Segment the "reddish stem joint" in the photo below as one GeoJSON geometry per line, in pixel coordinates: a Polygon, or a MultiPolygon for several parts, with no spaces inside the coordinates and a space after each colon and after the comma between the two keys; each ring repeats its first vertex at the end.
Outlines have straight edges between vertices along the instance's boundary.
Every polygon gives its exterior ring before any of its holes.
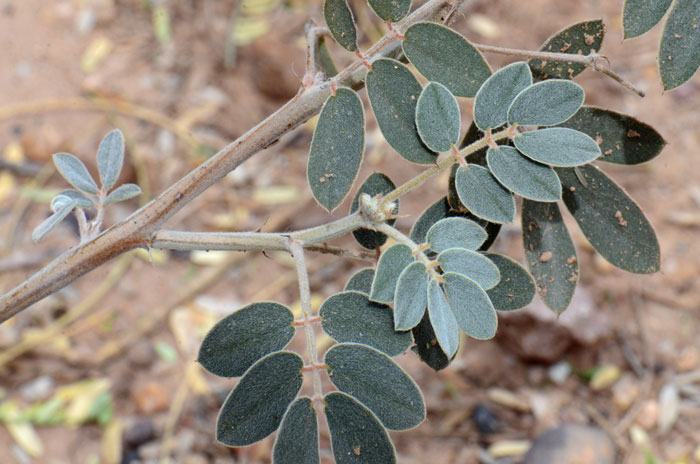
{"type": "Polygon", "coordinates": [[[360,59],[361,59],[364,66],[369,70],[373,69],[372,68],[371,64],[367,61],[365,57],[359,49],[356,49],[355,52],[356,56],[360,59]]]}

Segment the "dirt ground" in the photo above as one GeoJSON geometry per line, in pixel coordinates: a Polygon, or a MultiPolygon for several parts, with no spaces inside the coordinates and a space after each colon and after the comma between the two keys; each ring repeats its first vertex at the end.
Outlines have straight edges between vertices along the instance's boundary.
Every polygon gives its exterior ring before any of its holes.
{"type": "MultiPolygon", "coordinates": [[[[649,276],[632,275],[614,268],[595,253],[572,221],[570,229],[578,250],[582,273],[572,305],[558,320],[536,300],[528,309],[501,317],[497,339],[485,342],[467,340],[451,368],[435,373],[410,353],[398,359],[423,389],[428,410],[427,422],[412,431],[391,434],[401,463],[522,463],[525,449],[546,430],[565,424],[589,424],[606,432],[616,446],[618,463],[700,463],[700,155],[700,74],[675,91],[663,94],[655,65],[660,29],[623,43],[620,28],[621,0],[481,0],[454,26],[474,42],[534,50],[552,33],[573,22],[603,17],[608,29],[602,51],[616,70],[648,93],[644,99],[590,70],[576,79],[587,91],[586,103],[632,115],[656,128],[669,143],[660,157],[638,167],[601,165],[640,204],[655,227],[662,248],[662,272],[649,276]]],[[[149,199],[275,110],[296,93],[304,70],[304,23],[311,17],[321,21],[320,0],[248,1],[235,18],[236,0],[0,0],[0,147],[4,161],[22,164],[26,172],[0,171],[0,292],[7,292],[77,240],[75,223],[60,226],[38,246],[31,241],[31,230],[47,215],[49,198],[66,186],[51,168],[50,154],[64,150],[75,154],[95,168],[94,155],[101,136],[116,126],[127,136],[127,165],[120,181],[139,183],[149,199]],[[150,3],[170,11],[170,28],[158,15],[150,3]],[[226,39],[233,20],[237,47],[226,39]]],[[[213,439],[217,410],[235,381],[216,378],[193,364],[200,340],[214,321],[252,301],[269,299],[299,307],[295,272],[288,256],[276,253],[164,253],[126,255],[93,272],[0,327],[0,417],[60,398],[71,407],[59,415],[47,409],[44,423],[26,427],[0,426],[0,463],[269,463],[273,437],[247,448],[227,449],[213,439]]],[[[331,217],[313,202],[305,178],[306,156],[313,129],[307,124],[243,165],[169,221],[166,228],[186,230],[294,230],[327,222],[331,217]]],[[[342,288],[352,272],[371,263],[309,253],[314,304],[342,288]]],[[[370,117],[361,180],[374,171],[387,171],[398,184],[421,170],[402,160],[385,144],[370,117]]],[[[400,229],[408,230],[416,214],[445,193],[447,178],[442,176],[401,201],[400,229]]],[[[506,226],[492,249],[523,260],[520,224],[506,226]]],[[[381,35],[382,27],[360,0],[354,2],[365,43],[381,35]]],[[[113,207],[106,220],[110,226],[139,207],[134,200],[113,207]]],[[[495,68],[510,62],[500,56],[486,56],[495,68]]],[[[358,250],[351,237],[333,243],[358,250]]],[[[333,48],[339,65],[352,58],[333,48]]],[[[341,217],[348,207],[347,200],[332,217],[341,217]]],[[[468,122],[470,100],[462,105],[468,122]]]]}

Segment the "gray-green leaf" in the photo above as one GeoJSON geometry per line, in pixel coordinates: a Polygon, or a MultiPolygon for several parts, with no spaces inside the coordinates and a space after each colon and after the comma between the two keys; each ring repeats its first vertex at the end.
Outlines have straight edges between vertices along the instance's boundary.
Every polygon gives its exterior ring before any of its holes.
{"type": "Polygon", "coordinates": [[[414,258],[410,248],[404,244],[398,243],[393,245],[381,254],[377,266],[377,268],[370,292],[370,300],[378,302],[391,303],[394,299],[394,295],[399,276],[407,266],[413,262],[414,258]]]}
{"type": "Polygon", "coordinates": [[[452,358],[458,349],[459,343],[459,327],[456,319],[450,307],[446,297],[442,289],[437,281],[431,279],[429,284],[428,295],[428,311],[430,322],[435,333],[435,336],[441,348],[448,358],[452,358]]]}
{"type": "Polygon", "coordinates": [[[584,235],[598,252],[613,265],[633,273],[645,274],[657,272],[660,267],[660,253],[658,241],[652,227],[637,204],[617,185],[594,165],[580,166],[578,177],[574,169],[556,169],[564,188],[563,200],[569,210],[575,218],[584,235]]]}
{"type": "Polygon", "coordinates": [[[395,293],[394,318],[394,326],[395,330],[400,331],[410,330],[418,324],[423,316],[427,303],[428,277],[428,272],[424,264],[420,262],[414,262],[404,269],[399,278],[395,293]]]}
{"type": "Polygon", "coordinates": [[[348,193],[354,182],[362,160],[364,148],[364,110],[359,96],[351,89],[339,88],[334,95],[330,96],[324,105],[314,132],[308,159],[307,174],[308,181],[315,199],[329,212],[339,205],[348,193]]]}
{"type": "Polygon", "coordinates": [[[435,23],[424,22],[415,24],[405,32],[405,39],[402,44],[404,53],[410,62],[430,81],[438,82],[446,86],[454,95],[464,97],[474,97],[481,86],[491,74],[490,67],[481,53],[461,35],[449,28],[435,23]]]}
{"type": "Polygon", "coordinates": [[[294,401],[282,419],[279,432],[276,438],[273,450],[273,464],[297,464],[301,463],[316,464],[320,463],[318,424],[316,414],[311,398],[301,397],[294,401]]]}
{"type": "Polygon", "coordinates": [[[63,190],[59,195],[66,196],[75,201],[77,206],[81,208],[89,208],[94,206],[94,202],[84,194],[78,191],[74,190],[63,190]]]}
{"type": "Polygon", "coordinates": [[[347,291],[357,291],[369,295],[371,291],[371,287],[375,276],[375,272],[373,268],[363,268],[352,275],[346,284],[344,290],[347,291]]]}
{"type": "Polygon", "coordinates": [[[671,4],[673,0],[624,0],[623,15],[622,19],[623,23],[624,38],[627,39],[636,37],[645,33],[651,29],[660,21],[671,4]]]}
{"type": "Polygon", "coordinates": [[[98,187],[89,172],[87,168],[80,159],[73,155],[68,153],[58,153],[53,155],[53,161],[55,166],[59,172],[72,186],[81,191],[93,194],[98,193],[98,187]]]}
{"type": "Polygon", "coordinates": [[[316,46],[314,50],[315,54],[315,61],[319,69],[325,74],[327,78],[331,78],[337,75],[338,71],[328,48],[325,38],[326,37],[320,36],[316,38],[316,46]]]}
{"type": "Polygon", "coordinates": [[[135,184],[123,184],[114,190],[108,195],[104,201],[105,205],[122,201],[124,201],[137,196],[141,194],[142,192],[139,186],[135,184]]]}
{"type": "Polygon", "coordinates": [[[408,14],[411,4],[411,0],[369,0],[369,5],[378,16],[385,21],[394,22],[398,22],[408,14]]]}
{"type": "Polygon", "coordinates": [[[396,464],[396,458],[393,445],[386,431],[375,415],[361,403],[345,393],[339,392],[333,392],[326,395],[324,399],[326,405],[325,412],[331,435],[332,450],[337,464],[396,464]]]}
{"type": "Polygon", "coordinates": [[[577,283],[579,272],[578,260],[573,242],[556,203],[544,203],[524,200],[522,208],[522,230],[526,260],[530,271],[536,282],[538,293],[547,306],[557,313],[561,313],[569,306],[577,283]]]}
{"type": "Polygon", "coordinates": [[[489,148],[487,156],[488,166],[491,172],[501,184],[516,194],[526,198],[538,201],[553,202],[561,199],[562,189],[557,175],[551,167],[537,163],[521,155],[515,148],[507,146],[501,146],[497,149],[489,148]]]}
{"type": "Polygon", "coordinates": [[[485,290],[480,287],[476,282],[462,275],[453,273],[444,273],[444,285],[450,307],[461,329],[468,335],[474,338],[483,340],[493,338],[495,335],[498,323],[496,312],[485,290]]]}
{"type": "Polygon", "coordinates": [[[421,393],[414,381],[391,358],[368,346],[359,344],[340,344],[331,348],[325,355],[325,361],[331,382],[340,390],[352,396],[366,406],[375,414],[385,427],[391,430],[405,430],[417,427],[425,418],[425,407],[421,393]]]}
{"type": "Polygon", "coordinates": [[[67,195],[57,194],[51,201],[50,206],[51,212],[55,213],[64,208],[70,205],[74,207],[77,206],[77,202],[67,195]]]}
{"type": "Polygon", "coordinates": [[[515,216],[515,200],[512,194],[500,184],[486,168],[474,164],[458,167],[455,178],[455,187],[461,202],[470,212],[479,217],[495,223],[502,223],[511,222],[515,216]]]}
{"type": "Polygon", "coordinates": [[[399,155],[411,162],[422,164],[433,164],[436,160],[436,154],[429,150],[423,143],[418,134],[415,123],[417,102],[422,90],[420,83],[406,66],[396,60],[386,59],[380,59],[373,62],[371,70],[367,73],[366,82],[367,94],[381,132],[388,143],[399,155]]]}
{"type": "Polygon", "coordinates": [[[458,248],[454,248],[446,250],[439,254],[437,258],[443,273],[453,273],[460,274],[474,281],[485,290],[495,287],[500,282],[500,272],[497,266],[488,258],[482,254],[475,251],[458,248]]]}
{"type": "Polygon", "coordinates": [[[568,80],[558,79],[553,79],[533,84],[524,90],[515,98],[508,111],[508,124],[543,126],[553,126],[561,123],[572,117],[582,105],[585,97],[585,93],[582,87],[575,83],[568,80]]]}
{"type": "Polygon", "coordinates": [[[72,211],[76,204],[75,200],[68,200],[60,203],[60,208],[52,215],[37,226],[32,233],[32,240],[37,243],[72,211]]]}
{"type": "MultiPolygon", "coordinates": [[[[351,205],[350,212],[353,213],[359,209],[359,199],[362,194],[366,193],[371,196],[383,195],[393,191],[396,187],[389,177],[381,173],[373,173],[365,180],[358,190],[351,205]]],[[[387,239],[386,235],[369,229],[361,228],[353,231],[353,236],[360,245],[367,249],[374,250],[384,244],[387,239]]],[[[393,214],[398,214],[399,206],[399,200],[395,201],[396,207],[393,214]]],[[[395,218],[385,221],[390,225],[395,224],[395,218]]]]}
{"type": "Polygon", "coordinates": [[[503,126],[507,121],[508,110],[518,94],[532,85],[532,76],[529,66],[523,62],[515,62],[499,70],[486,80],[479,90],[475,97],[473,115],[476,126],[483,131],[503,126]]]}
{"type": "Polygon", "coordinates": [[[440,220],[432,225],[428,231],[426,237],[427,242],[432,250],[438,253],[450,248],[463,248],[471,250],[477,250],[484,242],[488,236],[485,230],[476,222],[459,217],[453,217],[440,220]]]}
{"type": "Polygon", "coordinates": [[[601,154],[600,147],[590,136],[572,129],[560,127],[555,127],[526,132],[513,139],[516,148],[523,154],[536,161],[555,167],[571,167],[586,164],[598,158],[601,154]]]}
{"type": "Polygon", "coordinates": [[[237,311],[218,322],[208,333],[202,343],[197,360],[205,369],[214,374],[223,377],[235,377],[240,376],[256,361],[270,353],[283,349],[293,337],[295,332],[293,325],[294,317],[292,313],[286,306],[273,302],[256,302],[237,311]]]}
{"type": "Polygon", "coordinates": [[[532,278],[525,268],[509,257],[493,253],[487,253],[486,256],[499,268],[500,276],[499,284],[495,287],[487,291],[487,293],[495,309],[501,311],[510,311],[519,309],[524,307],[531,303],[536,292],[535,284],[532,278]]]}
{"type": "Polygon", "coordinates": [[[119,129],[114,129],[107,134],[100,143],[97,154],[98,168],[102,186],[105,191],[109,191],[115,184],[121,172],[123,164],[125,145],[123,134],[119,129]]]}
{"type": "Polygon", "coordinates": [[[304,364],[299,354],[288,352],[276,352],[263,358],[251,367],[230,394],[222,407],[217,420],[216,439],[227,446],[246,446],[262,439],[274,432],[279,426],[286,411],[300,390],[303,382],[302,368],[304,364]]]}
{"type": "Polygon", "coordinates": [[[437,152],[447,152],[458,142],[460,133],[461,115],[457,100],[445,86],[436,82],[430,82],[423,90],[418,100],[416,112],[416,126],[421,139],[430,150],[437,152]]]}
{"type": "Polygon", "coordinates": [[[671,9],[664,30],[659,50],[659,66],[661,78],[665,90],[671,90],[691,79],[700,66],[700,0],[676,0],[671,9]]]}
{"type": "Polygon", "coordinates": [[[324,5],[324,16],[331,34],[338,44],[349,51],[355,51],[357,48],[357,32],[352,12],[348,5],[346,0],[325,0],[324,5]]]}

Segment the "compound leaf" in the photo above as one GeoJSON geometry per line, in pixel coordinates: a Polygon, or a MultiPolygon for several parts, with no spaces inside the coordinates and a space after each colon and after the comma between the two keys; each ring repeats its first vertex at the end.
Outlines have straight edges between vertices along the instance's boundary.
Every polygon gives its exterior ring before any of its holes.
{"type": "Polygon", "coordinates": [[[87,168],[80,159],[73,155],[68,153],[58,153],[53,155],[53,161],[55,166],[61,175],[74,187],[80,191],[95,194],[98,192],[98,187],[89,172],[87,168]]]}
{"type": "Polygon", "coordinates": [[[453,273],[445,273],[443,276],[445,281],[444,285],[450,307],[461,329],[468,335],[474,338],[483,340],[493,338],[495,335],[498,323],[496,312],[485,290],[480,287],[476,282],[462,275],[453,273]]]}
{"type": "Polygon", "coordinates": [[[37,243],[69,214],[77,204],[74,200],[67,199],[69,197],[64,197],[68,201],[61,201],[55,206],[59,207],[56,212],[37,226],[32,233],[32,240],[37,243]]]}
{"type": "Polygon", "coordinates": [[[582,87],[575,83],[568,80],[558,79],[552,79],[531,85],[516,96],[508,111],[508,124],[543,126],[553,126],[561,123],[572,117],[582,105],[585,97],[585,93],[582,87]]]}
{"type": "Polygon", "coordinates": [[[351,10],[348,5],[346,0],[325,0],[324,5],[324,16],[332,36],[338,44],[349,51],[355,51],[357,48],[357,33],[353,15],[351,10]]]}
{"type": "Polygon", "coordinates": [[[486,168],[474,164],[458,167],[455,177],[455,187],[461,203],[473,214],[490,222],[499,223],[511,222],[515,215],[515,200],[512,194],[500,184],[486,168]]]}
{"type": "Polygon", "coordinates": [[[525,268],[509,257],[493,253],[487,253],[486,256],[499,268],[500,274],[500,280],[497,286],[487,291],[487,293],[495,309],[501,311],[510,311],[519,309],[524,307],[531,303],[536,292],[535,284],[532,278],[525,268]]]}
{"type": "Polygon", "coordinates": [[[651,29],[660,21],[671,4],[673,0],[625,0],[623,10],[623,24],[624,38],[627,39],[639,36],[647,32],[651,29]]]}
{"type": "Polygon", "coordinates": [[[330,348],[325,356],[329,378],[338,389],[354,397],[373,412],[386,428],[392,430],[405,430],[417,427],[425,418],[425,405],[420,391],[411,377],[389,357],[370,347],[359,344],[348,344],[342,343],[330,348]]]}
{"type": "MultiPolygon", "coordinates": [[[[541,47],[540,51],[571,54],[576,55],[587,55],[600,50],[605,34],[605,28],[602,20],[585,21],[571,25],[553,34],[541,47]]],[[[550,60],[530,59],[528,63],[536,79],[540,80],[556,78],[561,79],[572,79],[586,69],[585,64],[550,60]]]]}
{"type": "Polygon", "coordinates": [[[665,25],[659,51],[659,66],[661,78],[665,90],[671,90],[691,79],[700,66],[700,0],[676,0],[671,9],[665,25]]]}
{"type": "Polygon", "coordinates": [[[397,284],[395,293],[394,318],[394,326],[395,330],[400,331],[410,330],[419,323],[424,313],[427,304],[428,276],[428,272],[424,264],[420,262],[414,262],[404,269],[400,276],[397,284]]]}
{"type": "Polygon", "coordinates": [[[419,135],[424,144],[431,150],[437,152],[446,152],[459,141],[461,118],[460,111],[457,100],[445,86],[436,82],[430,82],[423,90],[418,100],[416,112],[416,124],[419,135]]]}
{"type": "Polygon", "coordinates": [[[410,248],[406,244],[396,243],[386,250],[380,255],[370,293],[370,300],[376,302],[391,303],[394,299],[395,290],[400,275],[406,267],[414,261],[414,258],[410,248]]]}
{"type": "Polygon", "coordinates": [[[484,243],[488,236],[487,232],[476,222],[459,217],[443,218],[436,222],[431,226],[426,235],[426,240],[432,250],[438,253],[450,248],[463,248],[471,250],[476,250],[484,243]]]}
{"type": "MultiPolygon", "coordinates": [[[[353,213],[359,209],[359,199],[364,192],[373,197],[379,195],[383,195],[393,191],[396,187],[389,177],[381,173],[373,173],[365,180],[358,190],[351,205],[350,212],[353,213]]],[[[369,229],[361,228],[353,231],[353,235],[357,242],[365,248],[373,250],[383,245],[387,239],[386,235],[369,229]]],[[[396,207],[393,213],[398,215],[399,201],[395,200],[396,207]]],[[[391,226],[396,222],[394,218],[385,221],[391,226]]]]}
{"type": "Polygon", "coordinates": [[[262,439],[274,432],[279,426],[286,411],[302,387],[303,376],[302,371],[304,363],[299,354],[288,352],[277,352],[264,357],[250,368],[230,394],[222,407],[217,420],[216,439],[226,446],[246,446],[262,439]]]}
{"type": "Polygon", "coordinates": [[[419,136],[416,127],[416,110],[417,102],[422,90],[420,83],[406,66],[396,60],[388,59],[380,59],[373,62],[371,70],[367,74],[365,82],[369,99],[379,127],[384,137],[390,146],[405,159],[414,163],[429,164],[436,162],[436,154],[431,151],[424,145],[419,136]]]}
{"type": "Polygon", "coordinates": [[[502,126],[507,122],[508,109],[518,94],[532,85],[532,76],[529,66],[523,62],[515,62],[499,70],[486,80],[475,96],[473,113],[475,126],[484,131],[502,126]]]}
{"type": "Polygon", "coordinates": [[[316,464],[320,463],[319,443],[318,424],[316,414],[311,398],[301,397],[294,401],[282,419],[279,432],[276,438],[273,450],[273,463],[278,464],[296,464],[301,463],[316,464]]]}
{"type": "Polygon", "coordinates": [[[660,267],[660,254],[658,241],[652,227],[637,204],[616,184],[594,165],[578,167],[578,176],[575,169],[556,169],[564,188],[563,201],[576,220],[580,228],[590,243],[604,258],[617,267],[630,272],[644,274],[657,272],[660,267]]]}
{"type": "Polygon", "coordinates": [[[507,146],[501,146],[497,149],[489,148],[487,156],[488,166],[491,172],[502,185],[520,196],[537,201],[554,202],[561,199],[562,189],[557,175],[551,167],[537,163],[521,155],[515,148],[507,146]]]}
{"type": "Polygon", "coordinates": [[[398,22],[408,14],[411,4],[411,0],[369,0],[369,4],[373,11],[382,19],[389,22],[398,22]]]}
{"type": "Polygon", "coordinates": [[[398,332],[394,331],[393,312],[388,305],[371,302],[366,294],[353,291],[347,291],[333,295],[324,301],[319,311],[323,329],[330,337],[341,343],[360,343],[369,345],[391,356],[396,356],[406,351],[412,344],[410,333],[406,332],[398,332]]]}
{"type": "Polygon", "coordinates": [[[371,287],[375,276],[375,270],[372,268],[363,268],[351,276],[344,289],[346,291],[357,291],[369,295],[371,291],[371,287]]]}
{"type": "Polygon", "coordinates": [[[119,129],[114,129],[107,134],[100,143],[97,154],[98,168],[102,187],[107,191],[111,189],[115,184],[121,172],[123,164],[125,147],[124,137],[122,133],[119,129]]]}
{"type": "Polygon", "coordinates": [[[471,250],[456,248],[452,248],[444,251],[439,254],[437,258],[443,273],[453,273],[460,274],[472,280],[484,289],[487,290],[496,286],[500,280],[500,272],[497,266],[488,258],[482,254],[471,250]]]}
{"type": "Polygon", "coordinates": [[[579,272],[578,260],[573,242],[556,203],[546,203],[524,200],[522,208],[522,228],[526,260],[531,274],[535,280],[538,293],[547,306],[557,313],[561,313],[569,306],[577,283],[579,272]]]}
{"type": "Polygon", "coordinates": [[[446,297],[439,283],[435,280],[431,279],[429,283],[428,294],[428,315],[438,343],[441,349],[447,356],[450,360],[455,354],[459,345],[459,327],[455,316],[450,307],[446,297]]]}
{"type": "Polygon", "coordinates": [[[431,324],[429,316],[427,312],[425,312],[419,324],[411,330],[415,341],[415,345],[413,349],[418,355],[420,359],[435,371],[443,369],[449,365],[450,359],[441,348],[436,337],[435,332],[431,324]]]}
{"type": "Polygon", "coordinates": [[[336,463],[341,464],[396,464],[396,458],[393,445],[387,432],[378,419],[370,410],[346,393],[338,392],[333,392],[326,395],[324,399],[326,405],[325,412],[331,435],[332,448],[336,463]]]}
{"type": "Polygon", "coordinates": [[[363,155],[364,147],[364,110],[359,96],[352,89],[338,88],[336,93],[328,98],[324,105],[315,128],[310,150],[307,169],[307,178],[315,199],[325,208],[330,211],[339,205],[348,193],[357,175],[363,155]]]}
{"type": "Polygon", "coordinates": [[[650,126],[641,122],[630,116],[599,108],[583,106],[571,119],[560,125],[585,133],[594,139],[599,146],[602,154],[599,160],[618,164],[634,165],[648,161],[656,157],[662,150],[666,143],[662,136],[650,126]]]}
{"type": "Polygon", "coordinates": [[[83,208],[89,208],[94,206],[94,202],[89,198],[82,193],[78,191],[69,189],[62,191],[59,195],[65,196],[76,202],[76,206],[83,208]]]}
{"type": "Polygon", "coordinates": [[[408,59],[427,80],[441,83],[451,91],[454,95],[464,97],[474,97],[481,86],[491,74],[490,68],[483,56],[475,47],[462,36],[450,28],[435,23],[423,22],[412,25],[405,33],[405,39],[402,44],[404,53],[408,59]]]}
{"type": "Polygon", "coordinates": [[[600,147],[590,136],[572,129],[560,127],[556,127],[527,132],[513,138],[515,146],[521,153],[538,162],[557,167],[570,167],[582,165],[591,162],[601,155],[600,147]]]}
{"type": "Polygon", "coordinates": [[[130,199],[139,195],[142,193],[141,189],[138,185],[134,184],[124,184],[113,190],[104,200],[104,205],[106,205],[130,199]]]}
{"type": "Polygon", "coordinates": [[[255,302],[237,311],[221,320],[208,332],[201,345],[197,361],[208,371],[222,377],[235,377],[240,376],[254,363],[268,354],[282,349],[287,345],[294,335],[295,331],[293,325],[294,317],[292,313],[286,306],[273,302],[255,302]]]}

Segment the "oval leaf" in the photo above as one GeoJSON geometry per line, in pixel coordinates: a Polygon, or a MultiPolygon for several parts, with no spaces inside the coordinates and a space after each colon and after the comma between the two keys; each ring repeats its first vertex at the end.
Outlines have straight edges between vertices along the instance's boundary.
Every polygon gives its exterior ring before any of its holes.
{"type": "Polygon", "coordinates": [[[563,200],[591,245],[610,263],[624,270],[635,273],[644,274],[657,272],[660,267],[660,254],[658,241],[652,227],[637,204],[617,185],[595,166],[590,165],[580,167],[578,177],[574,169],[557,169],[564,189],[563,200]]]}
{"type": "Polygon", "coordinates": [[[498,323],[496,312],[486,292],[474,281],[460,274],[444,273],[444,285],[450,307],[460,328],[468,335],[473,338],[482,340],[494,338],[498,323]]]}
{"type": "Polygon", "coordinates": [[[331,78],[338,74],[338,71],[326,43],[325,37],[321,36],[316,36],[316,46],[313,51],[315,55],[314,59],[319,69],[324,73],[327,78],[331,78]]]}
{"type": "Polygon", "coordinates": [[[414,350],[423,362],[436,371],[443,369],[449,365],[450,359],[441,348],[436,337],[435,332],[431,324],[428,313],[426,312],[420,322],[412,331],[415,342],[414,350]]]}
{"type": "Polygon", "coordinates": [[[529,66],[523,62],[515,62],[499,70],[486,80],[479,90],[475,97],[473,114],[474,118],[474,124],[483,131],[500,127],[507,122],[508,110],[516,97],[524,90],[532,85],[532,76],[529,66]]]}
{"type": "Polygon", "coordinates": [[[355,180],[362,160],[364,148],[364,110],[359,96],[351,89],[339,88],[334,95],[330,96],[324,105],[315,128],[310,150],[307,168],[307,178],[315,199],[329,212],[339,205],[346,196],[355,180]]]}
{"type": "Polygon", "coordinates": [[[366,82],[367,93],[378,125],[384,137],[390,146],[404,158],[414,163],[429,164],[436,162],[436,154],[432,152],[424,145],[419,136],[415,125],[417,101],[421,93],[422,88],[419,82],[407,67],[398,61],[389,59],[380,59],[373,62],[371,70],[367,73],[366,82]]]}
{"type": "Polygon", "coordinates": [[[273,450],[273,463],[278,464],[297,464],[302,463],[315,464],[320,463],[319,443],[318,424],[316,414],[311,398],[301,397],[294,401],[282,419],[280,430],[276,438],[273,450]]]}
{"type": "Polygon", "coordinates": [[[515,99],[508,110],[508,124],[543,126],[553,126],[564,122],[573,116],[583,104],[585,93],[582,87],[568,80],[554,79],[534,84],[521,92],[515,99]]]}
{"type": "Polygon", "coordinates": [[[77,204],[74,200],[69,200],[66,202],[62,202],[60,208],[52,215],[37,226],[32,233],[32,240],[37,243],[69,214],[77,204]]]}
{"type": "Polygon", "coordinates": [[[561,313],[569,306],[577,283],[579,272],[578,260],[573,242],[556,203],[544,203],[525,200],[522,207],[522,228],[526,260],[531,274],[535,280],[538,293],[547,306],[557,313],[561,313]]]}
{"type": "Polygon", "coordinates": [[[369,5],[378,16],[385,21],[392,22],[398,22],[408,14],[411,4],[411,0],[369,0],[369,5]]]}
{"type": "Polygon", "coordinates": [[[491,74],[490,67],[481,53],[461,35],[449,28],[435,23],[424,22],[415,24],[405,32],[405,39],[402,44],[404,53],[408,59],[427,80],[441,83],[451,91],[454,95],[464,97],[474,97],[481,86],[491,74]]]}
{"type": "Polygon", "coordinates": [[[108,195],[104,201],[105,205],[122,201],[124,201],[137,196],[141,194],[142,192],[139,186],[135,184],[123,184],[114,190],[108,195]]]}
{"type": "Polygon", "coordinates": [[[352,396],[370,409],[379,419],[385,427],[391,430],[405,430],[417,427],[425,418],[425,407],[421,393],[414,381],[391,358],[370,347],[359,344],[338,344],[327,351],[325,358],[330,380],[339,390],[352,396]]]}
{"type": "Polygon", "coordinates": [[[396,458],[393,445],[386,431],[377,418],[371,411],[347,394],[340,392],[332,392],[325,396],[325,412],[331,435],[332,450],[336,463],[341,464],[369,463],[396,464],[396,458]]]}
{"type": "Polygon", "coordinates": [[[499,284],[495,287],[487,291],[487,293],[495,309],[501,311],[510,311],[519,309],[524,307],[531,303],[536,292],[535,284],[532,278],[525,268],[509,257],[492,253],[487,253],[486,256],[499,268],[500,276],[499,284]]]}
{"type": "Polygon", "coordinates": [[[377,264],[377,268],[370,293],[370,300],[378,302],[391,303],[394,299],[394,295],[397,283],[400,275],[406,267],[414,261],[414,258],[410,248],[406,245],[398,243],[385,250],[381,255],[377,264]]]}
{"type": "Polygon", "coordinates": [[[665,26],[659,50],[659,67],[662,81],[665,90],[671,90],[691,79],[700,66],[700,0],[677,0],[672,7],[665,26]]]}
{"type": "Polygon", "coordinates": [[[486,232],[480,225],[473,221],[457,217],[453,217],[440,220],[431,226],[427,233],[426,238],[427,242],[432,250],[438,253],[450,248],[463,248],[471,250],[477,250],[484,242],[488,236],[486,232]]]}
{"type": "Polygon", "coordinates": [[[529,199],[547,202],[555,202],[561,199],[562,189],[557,175],[551,167],[534,162],[520,154],[514,147],[503,146],[498,149],[489,148],[487,158],[488,165],[491,172],[502,185],[514,193],[529,199]]]}
{"type": "Polygon", "coordinates": [[[123,134],[119,129],[114,129],[104,137],[99,146],[97,156],[99,174],[102,187],[107,191],[111,189],[115,184],[121,172],[123,164],[125,145],[123,134]]]}
{"type": "Polygon", "coordinates": [[[369,295],[371,291],[371,287],[375,276],[375,272],[373,268],[364,268],[353,274],[347,283],[344,289],[346,291],[357,291],[369,295]]]}
{"type": "Polygon", "coordinates": [[[98,193],[98,187],[82,161],[72,154],[66,153],[58,153],[53,155],[53,161],[56,168],[59,172],[72,186],[81,191],[93,194],[98,193]]]}
{"type": "Polygon", "coordinates": [[[428,315],[437,340],[443,352],[451,359],[455,354],[459,345],[459,327],[456,319],[450,307],[446,297],[442,289],[437,281],[431,279],[429,284],[428,293],[428,315]]]}
{"type": "Polygon", "coordinates": [[[499,183],[487,169],[477,165],[470,164],[458,168],[455,178],[455,187],[461,203],[472,213],[481,218],[496,223],[502,223],[511,222],[515,215],[515,200],[512,194],[499,183]]]}
{"type": "Polygon", "coordinates": [[[211,329],[202,342],[197,360],[205,369],[214,374],[223,377],[235,377],[240,376],[253,364],[258,360],[269,353],[283,349],[293,337],[295,332],[293,325],[294,317],[292,313],[286,306],[272,302],[256,302],[245,307],[222,319],[211,329]]]}
{"type": "Polygon", "coordinates": [[[76,202],[76,205],[81,208],[89,208],[94,206],[94,202],[82,193],[74,190],[63,190],[59,195],[67,196],[67,197],[76,202]]]}
{"type": "MultiPolygon", "coordinates": [[[[353,213],[359,209],[359,199],[362,194],[366,193],[371,196],[383,195],[393,191],[396,187],[394,183],[385,175],[381,173],[373,173],[366,179],[358,190],[351,205],[350,212],[353,213]]],[[[365,248],[373,250],[383,245],[387,239],[386,235],[369,229],[361,228],[353,231],[353,235],[360,245],[365,248]]],[[[398,214],[399,202],[397,199],[395,203],[394,215],[398,214]]],[[[395,223],[395,219],[390,219],[386,221],[391,226],[395,223]]]]}
{"type": "Polygon", "coordinates": [[[431,150],[437,152],[447,152],[458,142],[460,133],[461,115],[457,100],[444,85],[432,81],[423,90],[418,100],[416,112],[416,121],[417,129],[422,141],[431,150]]]}
{"type": "Polygon", "coordinates": [[[406,332],[398,332],[394,331],[393,312],[389,306],[369,301],[368,296],[359,292],[349,291],[333,295],[324,301],[319,311],[323,329],[330,337],[339,342],[360,343],[369,345],[391,356],[396,356],[406,351],[412,344],[410,333],[406,332]]]}
{"type": "Polygon", "coordinates": [[[554,167],[571,167],[586,164],[596,159],[601,155],[600,148],[590,136],[572,129],[557,127],[526,132],[513,139],[515,146],[521,153],[534,160],[554,167]]]}
{"type": "Polygon", "coordinates": [[[474,281],[485,290],[495,287],[500,282],[500,273],[498,267],[488,258],[482,254],[471,250],[457,248],[454,248],[443,251],[437,258],[443,273],[453,273],[460,274],[474,281]]]}
{"type": "Polygon", "coordinates": [[[427,303],[428,277],[428,272],[424,264],[420,262],[414,262],[403,270],[399,278],[395,293],[394,318],[394,324],[395,330],[399,331],[410,330],[418,324],[423,316],[427,303]]]}
{"type": "Polygon", "coordinates": [[[645,33],[655,26],[660,21],[671,4],[673,0],[625,0],[623,10],[623,30],[625,39],[637,37],[645,33]]]}
{"type": "Polygon", "coordinates": [[[604,109],[592,107],[582,107],[573,117],[561,125],[584,133],[594,139],[599,146],[602,154],[599,160],[618,164],[633,165],[648,161],[659,155],[666,143],[662,136],[652,127],[629,116],[604,109]]]}
{"type": "Polygon", "coordinates": [[[346,0],[325,0],[324,5],[324,16],[331,34],[338,44],[349,51],[355,51],[357,48],[357,33],[352,12],[348,5],[346,0]]]}
{"type": "Polygon", "coordinates": [[[289,352],[277,352],[263,358],[251,367],[230,394],[222,407],[217,420],[216,439],[226,446],[246,446],[261,440],[275,431],[279,426],[286,411],[300,390],[303,382],[303,360],[297,354],[289,352]]]}

